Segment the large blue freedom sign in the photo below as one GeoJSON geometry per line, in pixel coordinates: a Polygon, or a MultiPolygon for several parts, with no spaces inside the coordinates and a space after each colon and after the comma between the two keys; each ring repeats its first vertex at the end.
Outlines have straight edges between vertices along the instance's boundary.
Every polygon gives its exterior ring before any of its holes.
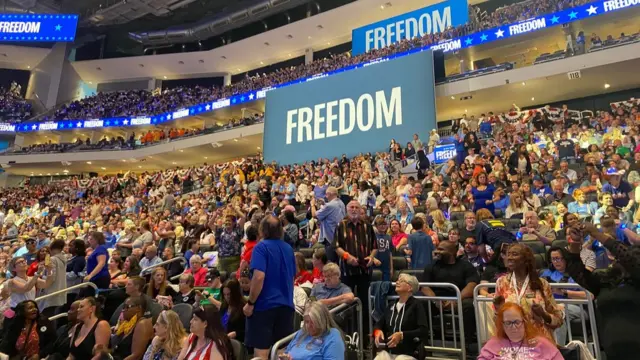
{"type": "Polygon", "coordinates": [[[468,20],[468,5],[466,0],[450,0],[384,20],[352,30],[352,55],[358,55],[374,49],[380,49],[405,39],[411,39],[415,37],[421,37],[428,34],[434,34],[442,32],[449,28],[465,24],[468,20]]]}
{"type": "Polygon", "coordinates": [[[435,90],[432,51],[425,51],[413,55],[374,64],[359,69],[312,81],[274,90],[267,93],[265,118],[264,151],[265,162],[275,161],[281,164],[300,163],[320,157],[331,158],[345,154],[352,156],[361,153],[381,151],[392,138],[402,143],[410,141],[414,133],[426,136],[430,130],[436,128],[435,105],[435,90]]]}
{"type": "Polygon", "coordinates": [[[78,15],[68,14],[0,14],[0,42],[61,42],[74,41],[78,23],[78,15]]]}

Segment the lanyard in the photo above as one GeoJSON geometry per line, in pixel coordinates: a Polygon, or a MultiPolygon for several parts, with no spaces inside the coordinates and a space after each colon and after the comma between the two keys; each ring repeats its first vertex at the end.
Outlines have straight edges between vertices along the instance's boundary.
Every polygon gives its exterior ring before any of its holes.
{"type": "Polygon", "coordinates": [[[528,286],[529,280],[529,276],[528,274],[524,281],[522,287],[519,292],[517,285],[516,278],[515,274],[511,274],[511,285],[515,292],[516,297],[517,301],[518,304],[521,305],[521,301],[525,294],[528,286]]]}

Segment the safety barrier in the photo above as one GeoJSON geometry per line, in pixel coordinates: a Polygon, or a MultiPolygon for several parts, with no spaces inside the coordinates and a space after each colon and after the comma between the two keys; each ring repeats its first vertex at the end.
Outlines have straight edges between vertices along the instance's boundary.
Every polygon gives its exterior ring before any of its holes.
{"type": "MultiPolygon", "coordinates": [[[[338,315],[345,311],[348,311],[355,307],[357,316],[357,327],[359,336],[363,336],[363,309],[361,300],[359,298],[355,298],[353,303],[347,304],[342,304],[330,309],[330,312],[333,316],[338,315]]],[[[279,340],[272,346],[269,359],[272,360],[278,360],[278,351],[285,348],[295,336],[296,332],[284,338],[279,340]]],[[[362,339],[359,339],[358,344],[358,359],[363,360],[363,344],[362,339]]]]}
{"type": "MultiPolygon", "coordinates": [[[[419,287],[428,287],[432,289],[445,289],[454,291],[457,296],[436,296],[414,295],[414,298],[432,303],[433,306],[437,302],[437,309],[440,317],[435,319],[440,321],[440,339],[434,339],[434,328],[433,324],[434,318],[432,306],[427,306],[427,312],[429,331],[429,339],[423,339],[423,350],[435,353],[444,353],[456,355],[461,359],[466,359],[466,353],[463,312],[461,293],[459,289],[456,285],[449,283],[424,283],[420,282],[419,287]],[[452,333],[445,333],[445,317],[450,316],[451,321],[452,333]],[[443,301],[452,302],[450,306],[450,314],[443,310],[443,301]],[[459,333],[459,342],[458,340],[456,324],[456,318],[457,318],[459,333]]],[[[373,297],[370,286],[368,293],[369,309],[374,310],[372,301],[373,297]]],[[[369,327],[373,332],[374,326],[372,316],[369,316],[369,327]]],[[[387,296],[387,306],[390,300],[397,300],[399,296],[387,296]]],[[[395,288],[395,282],[391,284],[395,288]]]]}
{"type": "Polygon", "coordinates": [[[96,285],[90,282],[86,282],[84,283],[78,284],[58,291],[35,298],[36,302],[52,297],[70,292],[71,291],[79,289],[86,287],[91,287],[95,290],[94,291],[96,298],[98,294],[98,289],[96,285]]]}
{"type": "Polygon", "coordinates": [[[68,316],[68,313],[64,312],[66,313],[60,313],[55,315],[48,318],[49,321],[54,321],[58,319],[64,318],[68,316]]]}
{"type": "Polygon", "coordinates": [[[147,267],[140,272],[140,276],[144,276],[151,273],[153,269],[176,261],[180,261],[181,263],[186,264],[186,259],[183,257],[176,257],[169,260],[163,261],[160,263],[147,267]]]}
{"type": "MultiPolygon", "coordinates": [[[[566,329],[568,335],[567,342],[574,341],[574,336],[566,305],[575,305],[580,307],[579,311],[573,311],[573,316],[579,316],[580,320],[580,328],[582,332],[582,340],[587,346],[593,357],[597,359],[600,358],[599,353],[600,346],[593,299],[593,295],[577,284],[565,283],[550,283],[551,289],[568,290],[585,291],[587,295],[585,299],[555,299],[556,303],[565,305],[565,311],[563,311],[565,324],[561,329],[566,329]],[[585,312],[588,317],[585,319],[585,312]]],[[[491,337],[489,326],[492,326],[494,317],[492,304],[493,298],[480,295],[480,290],[484,289],[488,290],[495,289],[496,285],[495,283],[478,284],[474,290],[474,304],[476,319],[476,328],[480,347],[491,337]]]]}

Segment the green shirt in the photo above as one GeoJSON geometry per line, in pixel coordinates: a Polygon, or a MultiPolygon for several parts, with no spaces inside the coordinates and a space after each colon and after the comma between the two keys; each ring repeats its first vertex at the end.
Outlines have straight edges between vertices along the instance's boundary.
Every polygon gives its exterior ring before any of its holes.
{"type": "MultiPolygon", "coordinates": [[[[204,291],[207,292],[208,292],[210,296],[214,296],[212,297],[220,302],[221,297],[221,293],[220,288],[208,288],[204,291]]],[[[210,305],[211,303],[208,299],[208,297],[200,301],[200,305],[210,305]]],[[[204,296],[204,292],[203,293],[204,296]]]]}

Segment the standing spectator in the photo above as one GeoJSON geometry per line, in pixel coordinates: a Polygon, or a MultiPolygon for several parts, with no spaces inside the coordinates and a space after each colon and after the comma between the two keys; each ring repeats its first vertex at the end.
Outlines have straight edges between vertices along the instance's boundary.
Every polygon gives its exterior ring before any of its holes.
{"type": "Polygon", "coordinates": [[[435,249],[432,238],[424,232],[425,223],[420,217],[416,217],[410,222],[415,232],[409,235],[408,240],[408,245],[405,253],[410,256],[410,265],[411,269],[424,269],[424,267],[432,263],[432,254],[435,249]]]}
{"type": "MultiPolygon", "coordinates": [[[[242,244],[241,240],[243,236],[244,222],[244,216],[241,216],[237,222],[235,215],[227,214],[225,217],[223,228],[216,228],[215,237],[219,248],[218,252],[219,260],[219,265],[218,267],[220,271],[225,271],[230,274],[237,270],[240,265],[240,256],[242,244]]],[[[242,215],[237,208],[238,215],[242,215]]]]}
{"type": "MultiPolygon", "coordinates": [[[[84,278],[84,282],[92,282],[100,289],[108,289],[110,284],[110,277],[107,264],[109,256],[108,252],[105,246],[105,239],[103,233],[95,231],[89,234],[88,239],[88,243],[93,250],[87,259],[87,266],[86,270],[87,274],[84,278]]],[[[93,289],[90,290],[92,294],[93,289]]]]}
{"type": "Polygon", "coordinates": [[[242,252],[240,265],[236,274],[237,278],[240,278],[240,275],[244,269],[248,269],[250,264],[251,260],[252,253],[254,248],[257,243],[258,233],[258,228],[252,224],[245,230],[246,240],[243,247],[242,252]]]}
{"type": "Polygon", "coordinates": [[[602,192],[612,194],[613,201],[613,205],[621,211],[625,216],[627,220],[632,219],[630,211],[634,204],[635,194],[634,188],[626,181],[622,179],[623,171],[612,170],[614,171],[607,171],[608,183],[603,185],[602,192]]]}
{"type": "Polygon", "coordinates": [[[393,276],[393,255],[391,251],[391,237],[387,233],[388,226],[384,218],[380,216],[375,218],[374,224],[376,228],[377,248],[376,257],[374,260],[374,266],[382,272],[382,281],[390,281],[393,276]]]}
{"type": "Polygon", "coordinates": [[[560,160],[574,159],[576,155],[575,143],[570,139],[569,139],[566,131],[561,133],[561,139],[556,142],[557,153],[556,154],[560,160]]]}
{"type": "Polygon", "coordinates": [[[487,176],[484,172],[477,175],[477,187],[473,187],[471,191],[474,199],[474,206],[473,211],[475,212],[480,209],[488,209],[491,213],[495,215],[494,194],[495,188],[493,184],[488,183],[487,176]]]}
{"type": "Polygon", "coordinates": [[[318,209],[317,202],[320,199],[314,198],[311,199],[311,215],[318,219],[320,230],[320,236],[318,242],[324,244],[327,257],[330,261],[335,262],[339,261],[334,251],[331,246],[336,229],[341,220],[346,216],[346,209],[344,203],[338,198],[338,190],[334,187],[328,187],[326,190],[327,203],[318,209]]]}
{"type": "Polygon", "coordinates": [[[85,255],[86,250],[86,246],[84,241],[76,239],[69,242],[69,253],[71,256],[66,265],[67,281],[68,286],[78,285],[82,280],[83,276],[80,275],[85,271],[86,263],[85,255]]]}
{"type": "Polygon", "coordinates": [[[294,254],[292,248],[283,241],[284,232],[281,223],[277,217],[269,215],[262,220],[259,230],[262,240],[254,247],[250,267],[252,274],[250,293],[247,303],[242,310],[247,317],[246,336],[246,345],[255,348],[255,356],[264,360],[268,358],[269,349],[276,341],[292,333],[294,309],[293,298],[293,281],[296,270],[294,254]]]}
{"type": "MultiPolygon", "coordinates": [[[[376,257],[377,243],[376,236],[372,225],[368,223],[362,218],[363,212],[361,207],[357,201],[350,201],[347,207],[347,218],[341,221],[336,232],[333,245],[339,258],[341,259],[341,264],[343,276],[343,282],[353,290],[359,299],[367,299],[370,282],[370,268],[374,263],[373,259],[376,257]]],[[[367,307],[363,301],[364,313],[368,313],[367,307]]],[[[369,331],[365,328],[365,332],[369,331]]]]}
{"type": "MultiPolygon", "coordinates": [[[[62,252],[66,242],[62,240],[56,240],[51,244],[50,251],[51,249],[50,266],[51,270],[48,276],[53,278],[50,284],[42,293],[43,296],[67,288],[66,267],[66,260],[65,256],[62,252]]],[[[39,304],[44,313],[49,307],[57,307],[66,304],[67,299],[65,294],[61,294],[44,300],[39,304]]],[[[45,266],[49,266],[45,261],[45,266]]]]}

